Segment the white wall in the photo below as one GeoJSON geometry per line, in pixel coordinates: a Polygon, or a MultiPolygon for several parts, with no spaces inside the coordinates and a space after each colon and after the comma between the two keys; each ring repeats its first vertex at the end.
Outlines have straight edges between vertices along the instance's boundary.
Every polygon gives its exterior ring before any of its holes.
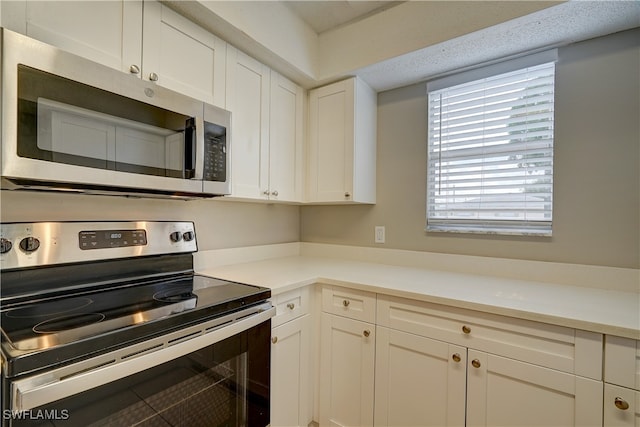
{"type": "Polygon", "coordinates": [[[431,233],[424,232],[426,217],[427,112],[426,85],[422,83],[378,94],[377,201],[376,206],[306,206],[301,209],[302,241],[413,250],[431,252],[634,268],[640,268],[640,50],[640,28],[571,45],[559,50],[556,80],[553,237],[544,238],[431,233]],[[386,225],[386,245],[374,244],[375,225],[386,225]]]}

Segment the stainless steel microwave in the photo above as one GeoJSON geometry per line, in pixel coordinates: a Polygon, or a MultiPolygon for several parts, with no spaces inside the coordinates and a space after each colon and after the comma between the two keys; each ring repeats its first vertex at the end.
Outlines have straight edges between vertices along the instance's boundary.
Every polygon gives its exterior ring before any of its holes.
{"type": "Polygon", "coordinates": [[[96,63],[2,28],[2,57],[1,172],[3,189],[42,189],[75,191],[103,194],[122,194],[161,197],[191,198],[230,194],[230,131],[231,113],[141,79],[96,63]]]}

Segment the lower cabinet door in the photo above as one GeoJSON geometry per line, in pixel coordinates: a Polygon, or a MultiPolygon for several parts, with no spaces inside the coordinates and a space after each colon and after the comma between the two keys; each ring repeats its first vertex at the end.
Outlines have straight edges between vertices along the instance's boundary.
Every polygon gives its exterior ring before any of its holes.
{"type": "Polygon", "coordinates": [[[466,370],[467,352],[466,348],[378,326],[376,343],[375,426],[399,427],[404,426],[436,426],[440,427],[457,426],[463,427],[465,423],[466,370]]]}
{"type": "Polygon", "coordinates": [[[640,391],[608,384],[604,385],[604,427],[640,427],[640,391]]]}
{"type": "Polygon", "coordinates": [[[320,384],[319,408],[320,426],[373,426],[375,348],[375,325],[322,312],[321,322],[320,371],[320,384]]]}
{"type": "Polygon", "coordinates": [[[467,426],[546,426],[550,427],[573,426],[602,426],[603,383],[566,373],[469,349],[468,353],[467,426]]]}
{"type": "Polygon", "coordinates": [[[307,426],[311,420],[310,403],[310,339],[311,327],[309,314],[272,329],[271,364],[271,426],[278,427],[307,426]]]}

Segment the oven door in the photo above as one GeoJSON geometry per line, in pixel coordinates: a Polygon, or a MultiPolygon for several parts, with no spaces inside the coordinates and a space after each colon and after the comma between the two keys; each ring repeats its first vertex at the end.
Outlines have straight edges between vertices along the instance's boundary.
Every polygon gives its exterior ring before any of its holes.
{"type": "Polygon", "coordinates": [[[11,426],[244,426],[268,426],[270,418],[269,408],[270,358],[270,319],[275,309],[269,309],[207,332],[206,327],[197,333],[187,329],[164,337],[165,344],[146,343],[149,349],[129,348],[130,355],[123,354],[84,361],[105,364],[92,369],[66,376],[67,367],[11,382],[11,408],[3,410],[3,420],[11,426]]]}

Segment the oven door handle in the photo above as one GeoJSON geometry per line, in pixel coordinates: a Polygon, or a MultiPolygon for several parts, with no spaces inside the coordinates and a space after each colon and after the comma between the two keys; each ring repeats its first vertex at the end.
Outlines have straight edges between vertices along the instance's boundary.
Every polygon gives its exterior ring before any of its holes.
{"type": "Polygon", "coordinates": [[[18,411],[24,411],[36,408],[56,401],[115,381],[180,357],[216,343],[256,326],[270,319],[275,313],[275,306],[264,311],[243,318],[219,328],[198,336],[124,361],[103,366],[68,377],[56,378],[51,371],[12,382],[12,409],[18,411]]]}

